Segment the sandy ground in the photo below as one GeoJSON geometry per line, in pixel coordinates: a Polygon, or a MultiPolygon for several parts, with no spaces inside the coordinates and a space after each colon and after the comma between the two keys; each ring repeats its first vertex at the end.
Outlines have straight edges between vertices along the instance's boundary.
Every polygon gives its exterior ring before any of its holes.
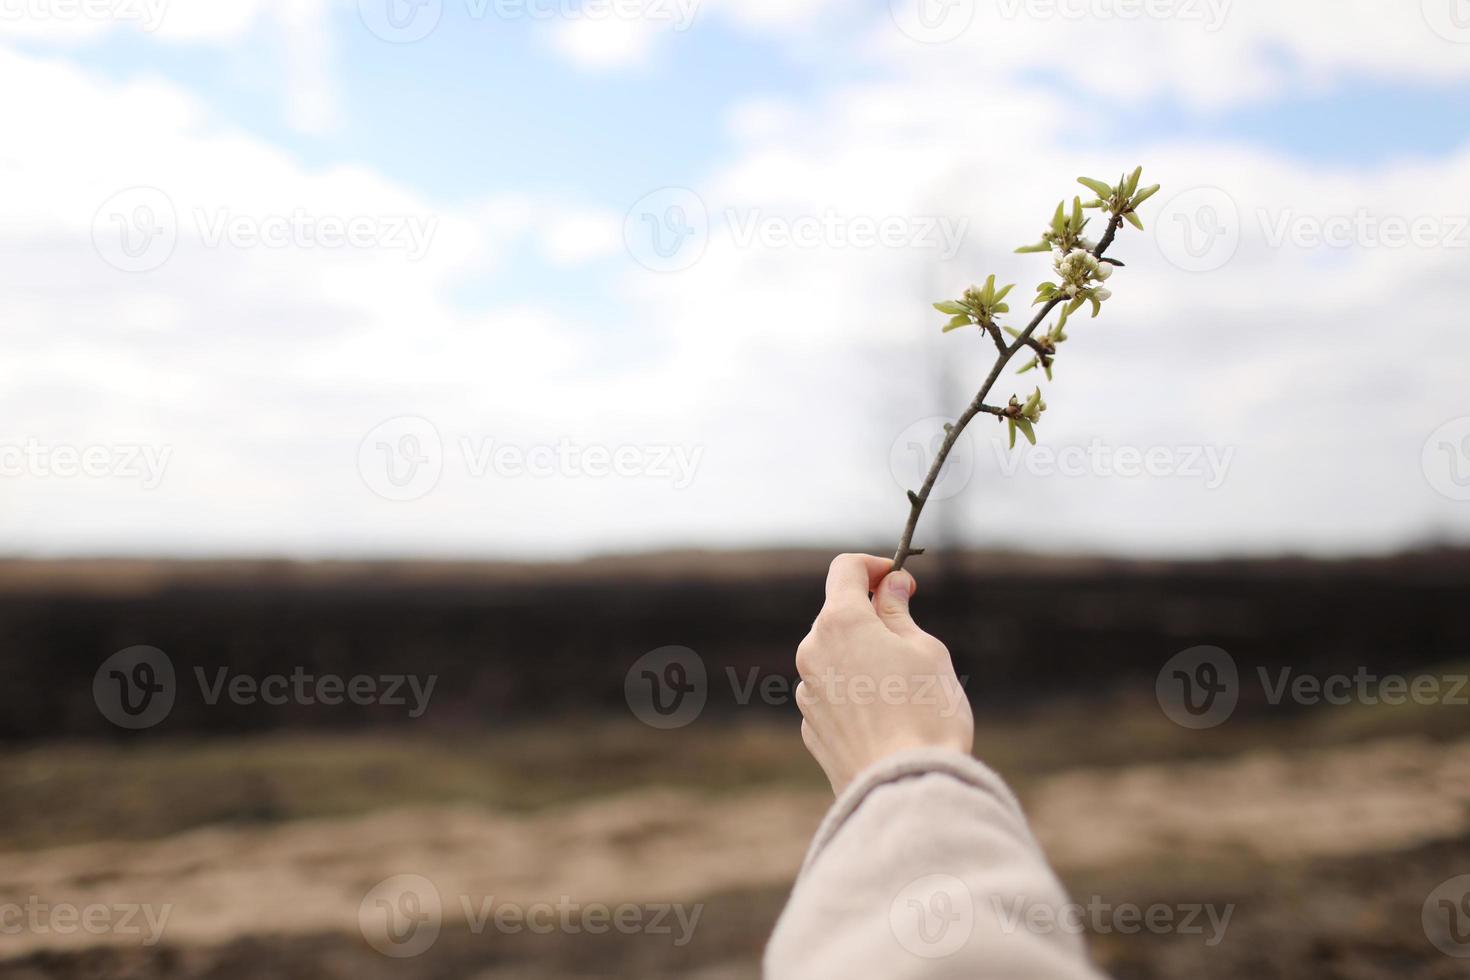
{"type": "MultiPolygon", "coordinates": [[[[388,876],[412,872],[430,879],[443,898],[447,923],[458,913],[458,896],[521,903],[569,898],[578,903],[690,903],[714,894],[787,887],[828,801],[825,794],[785,788],[715,796],[663,789],[598,799],[524,816],[467,807],[417,807],[351,818],[200,830],[147,842],[109,842],[0,854],[0,903],[169,907],[163,940],[167,945],[212,946],[246,937],[358,932],[358,907],[371,887],[388,876]]],[[[1224,760],[1064,772],[1035,781],[1025,799],[1040,838],[1064,875],[1177,861],[1286,861],[1390,853],[1470,833],[1470,740],[1443,744],[1404,738],[1291,755],[1267,749],[1224,760]]],[[[137,943],[137,937],[54,931],[0,931],[0,960],[43,950],[72,951],[99,943],[137,943]]]]}

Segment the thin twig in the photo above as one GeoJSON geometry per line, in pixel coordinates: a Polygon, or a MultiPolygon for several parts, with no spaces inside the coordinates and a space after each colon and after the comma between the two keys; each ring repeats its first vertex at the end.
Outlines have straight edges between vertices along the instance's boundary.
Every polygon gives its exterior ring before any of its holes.
{"type": "MultiPolygon", "coordinates": [[[[1023,347],[1032,346],[1032,335],[1054,308],[1071,297],[1060,295],[1048,300],[1022,333],[1008,346],[1000,339],[998,327],[990,331],[998,350],[997,358],[987,378],[971,403],[955,422],[946,428],[946,435],[928,471],[922,487],[916,492],[909,491],[910,511],[903,534],[893,561],[893,571],[901,570],[909,557],[920,552],[912,547],[912,541],[919,519],[950,452],[969,423],[980,413],[1004,415],[1005,411],[985,405],[985,400],[1011,358],[1023,347]]],[[[1092,254],[1100,260],[1113,242],[1124,219],[1116,214],[1111,220],[1106,232],[1092,254]]]]}

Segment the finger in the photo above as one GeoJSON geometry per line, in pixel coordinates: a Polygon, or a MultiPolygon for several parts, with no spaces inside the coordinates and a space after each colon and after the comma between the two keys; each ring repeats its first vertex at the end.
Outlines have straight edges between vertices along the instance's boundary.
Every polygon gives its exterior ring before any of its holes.
{"type": "Polygon", "coordinates": [[[892,560],[868,555],[844,554],[834,559],[829,568],[826,586],[826,598],[830,605],[847,605],[856,602],[866,603],[869,595],[892,567],[892,560]]]}
{"type": "Polygon", "coordinates": [[[909,602],[917,586],[916,580],[906,570],[889,574],[879,585],[873,597],[873,605],[879,618],[888,629],[897,635],[911,635],[924,632],[912,619],[909,602]]]}

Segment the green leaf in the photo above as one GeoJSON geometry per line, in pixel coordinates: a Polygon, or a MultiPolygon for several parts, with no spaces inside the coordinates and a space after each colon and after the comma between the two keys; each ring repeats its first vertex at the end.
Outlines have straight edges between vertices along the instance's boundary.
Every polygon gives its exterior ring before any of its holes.
{"type": "Polygon", "coordinates": [[[1079,177],[1078,182],[1094,192],[1101,198],[1105,199],[1112,196],[1113,189],[1101,181],[1085,177],[1079,177]]]}
{"type": "Polygon", "coordinates": [[[1041,392],[1038,386],[1031,397],[1029,397],[1022,410],[1024,415],[1030,415],[1041,402],[1041,392]]]}
{"type": "Polygon", "coordinates": [[[1034,358],[1030,362],[1018,370],[1017,374],[1025,374],[1038,366],[1039,360],[1034,358]]]}
{"type": "Polygon", "coordinates": [[[940,312],[952,315],[959,315],[967,312],[964,306],[955,301],[934,302],[933,307],[940,312]]]}
{"type": "Polygon", "coordinates": [[[1010,308],[1008,304],[1002,303],[997,303],[992,308],[993,312],[997,314],[1010,312],[1010,308]]]}
{"type": "Polygon", "coordinates": [[[1027,439],[1030,444],[1034,446],[1036,442],[1035,432],[1031,422],[1023,418],[1014,420],[1015,426],[1020,429],[1027,439]]]}
{"type": "Polygon", "coordinates": [[[942,332],[946,333],[956,329],[972,325],[972,321],[968,315],[960,315],[955,317],[943,328],[942,332]]]}
{"type": "Polygon", "coordinates": [[[998,291],[994,297],[996,302],[1002,301],[1009,293],[1013,289],[1015,284],[1008,284],[998,291]]]}
{"type": "Polygon", "coordinates": [[[1156,194],[1160,189],[1161,185],[1156,184],[1139,191],[1129,204],[1130,209],[1135,209],[1144,202],[1156,194]]]}
{"type": "Polygon", "coordinates": [[[1089,298],[1092,304],[1093,310],[1092,318],[1096,318],[1100,314],[1101,308],[1101,301],[1094,296],[1090,296],[1089,298]]]}
{"type": "Polygon", "coordinates": [[[1009,440],[1009,448],[1014,449],[1016,440],[1017,420],[1014,418],[1008,418],[1009,440]]]}
{"type": "Polygon", "coordinates": [[[1067,313],[1075,313],[1086,301],[1087,297],[1084,295],[1080,295],[1072,300],[1067,307],[1067,313]]]}
{"type": "Polygon", "coordinates": [[[1008,334],[1014,338],[1018,338],[1020,335],[1019,331],[1013,328],[1009,327],[1003,327],[1004,331],[1008,334]]]}
{"type": "Polygon", "coordinates": [[[1144,225],[1135,213],[1129,210],[1124,216],[1127,221],[1139,230],[1144,230],[1144,225]]]}
{"type": "Polygon", "coordinates": [[[1071,231],[1075,234],[1080,234],[1083,227],[1084,219],[1083,210],[1080,197],[1074,197],[1074,202],[1071,219],[1071,231]]]}
{"type": "Polygon", "coordinates": [[[1048,381],[1052,380],[1052,363],[1045,363],[1043,366],[1048,381]]]}
{"type": "Polygon", "coordinates": [[[1064,308],[1058,322],[1056,332],[1057,336],[1061,336],[1062,331],[1067,323],[1068,315],[1068,310],[1064,308]]]}
{"type": "Polygon", "coordinates": [[[1143,168],[1139,165],[1129,177],[1128,181],[1123,190],[1123,197],[1128,198],[1132,196],[1136,190],[1142,173],[1143,168]]]}
{"type": "Polygon", "coordinates": [[[1020,247],[1015,250],[1015,254],[1027,254],[1045,252],[1050,251],[1051,246],[1047,242],[1043,241],[1033,245],[1020,247]]]}
{"type": "Polygon", "coordinates": [[[1066,228],[1065,201],[1058,204],[1052,223],[1052,230],[1055,235],[1061,236],[1066,228]]]}

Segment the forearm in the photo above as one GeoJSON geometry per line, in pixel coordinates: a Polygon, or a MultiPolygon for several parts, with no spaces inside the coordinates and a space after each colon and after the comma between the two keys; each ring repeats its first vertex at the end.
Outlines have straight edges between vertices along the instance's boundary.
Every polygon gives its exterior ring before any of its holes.
{"type": "Polygon", "coordinates": [[[1018,804],[998,776],[971,758],[944,750],[922,750],[893,756],[868,769],[844,791],[820,828],[765,955],[767,980],[824,980],[828,978],[1026,978],[1030,980],[1095,980],[1101,975],[1089,964],[1081,937],[1061,920],[1066,895],[1029,830],[1018,804]]]}

